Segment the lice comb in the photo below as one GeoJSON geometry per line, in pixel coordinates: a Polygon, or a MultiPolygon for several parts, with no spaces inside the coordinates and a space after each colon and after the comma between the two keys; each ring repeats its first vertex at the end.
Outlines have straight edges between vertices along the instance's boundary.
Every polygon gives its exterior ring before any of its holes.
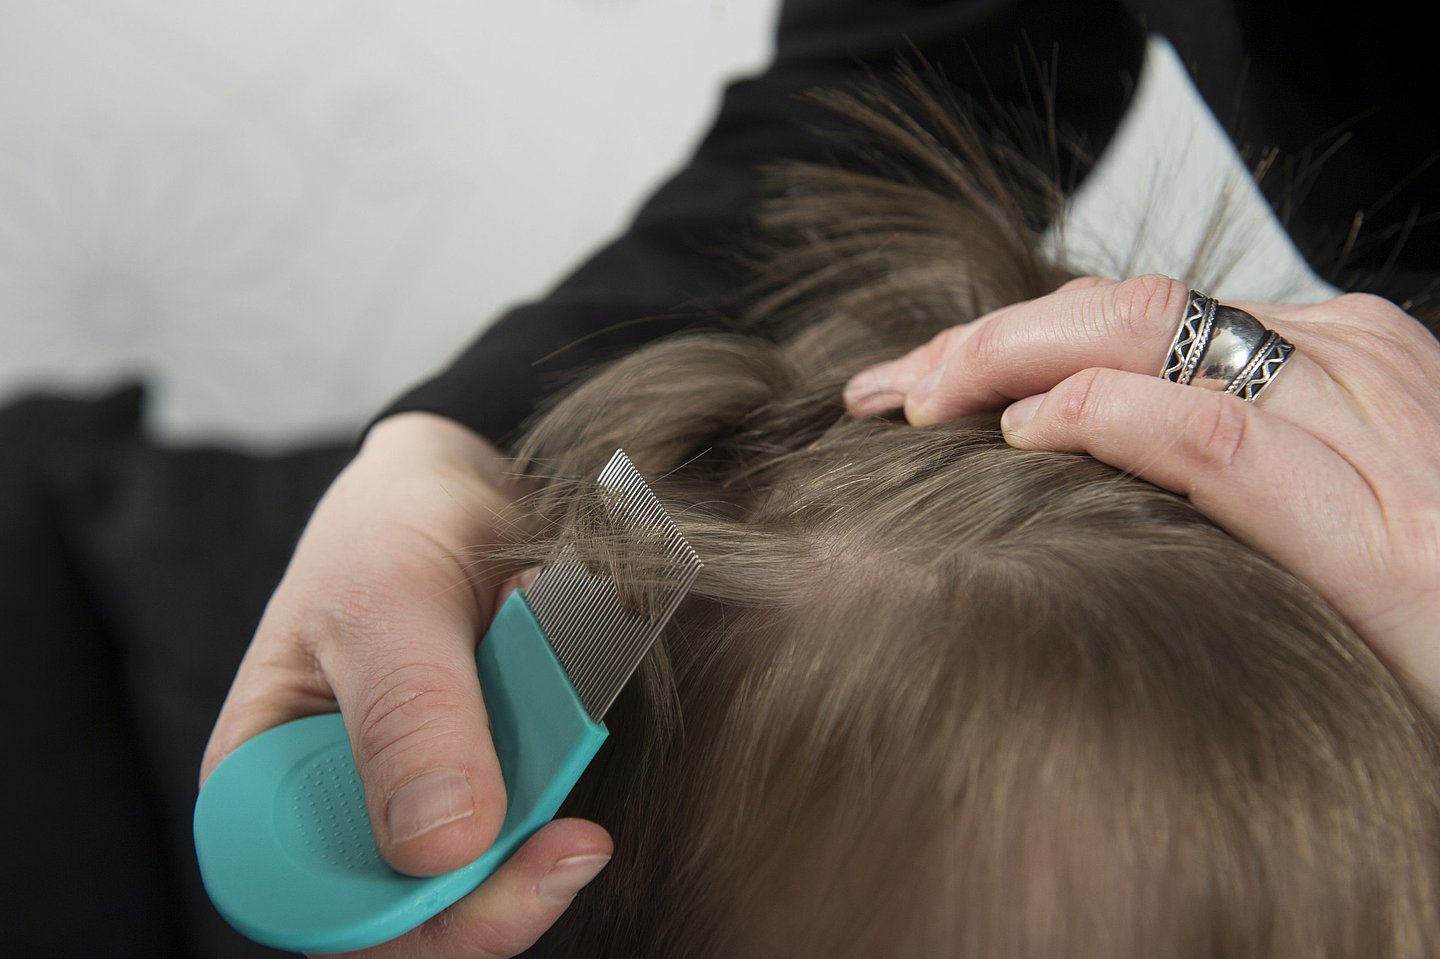
{"type": "Polygon", "coordinates": [[[638,610],[610,576],[586,567],[567,546],[546,565],[530,589],[515,592],[499,609],[475,656],[508,799],[507,813],[495,844],[474,863],[438,877],[410,877],[389,869],[376,848],[345,728],[339,713],[308,717],[269,730],[237,748],[206,780],[195,807],[195,847],[207,891],[220,913],[244,935],[275,948],[324,953],[363,949],[392,939],[425,921],[475,888],[553,816],[609,733],[600,720],[688,591],[702,565],[624,452],[617,451],[598,478],[609,525],[627,535],[634,533],[647,553],[640,567],[647,573],[638,610]]]}

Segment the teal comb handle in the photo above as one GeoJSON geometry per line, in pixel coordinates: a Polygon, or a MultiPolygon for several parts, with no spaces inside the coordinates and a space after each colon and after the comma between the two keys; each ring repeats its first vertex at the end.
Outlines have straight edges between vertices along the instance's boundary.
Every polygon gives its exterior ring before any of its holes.
{"type": "Polygon", "coordinates": [[[504,603],[477,649],[476,662],[507,794],[507,813],[495,844],[475,862],[442,876],[416,878],[395,872],[383,861],[375,845],[346,730],[338,713],[309,717],[271,729],[239,747],[211,774],[200,791],[194,818],[194,840],[204,884],[218,911],[240,932],[265,945],[298,951],[335,952],[362,949],[392,939],[425,921],[475,888],[555,814],[609,731],[589,716],[519,590],[504,603]]]}

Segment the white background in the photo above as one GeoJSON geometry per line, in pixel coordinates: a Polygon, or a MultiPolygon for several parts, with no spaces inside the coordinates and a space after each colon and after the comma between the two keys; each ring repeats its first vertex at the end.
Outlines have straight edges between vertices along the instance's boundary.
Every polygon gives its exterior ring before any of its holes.
{"type": "Polygon", "coordinates": [[[152,385],[150,422],[163,437],[275,445],[355,426],[415,379],[441,364],[506,305],[538,294],[625,222],[649,189],[681,162],[712,116],[724,80],[761,68],[770,51],[776,0],[411,0],[405,4],[340,0],[4,0],[0,47],[0,403],[31,387],[97,389],[130,375],[152,385]]]}

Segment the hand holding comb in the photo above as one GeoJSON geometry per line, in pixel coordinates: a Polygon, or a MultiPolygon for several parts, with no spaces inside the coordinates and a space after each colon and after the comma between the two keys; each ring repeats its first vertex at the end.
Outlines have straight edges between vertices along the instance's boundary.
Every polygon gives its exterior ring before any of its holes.
{"type": "Polygon", "coordinates": [[[246,936],[273,947],[310,952],[336,952],[367,948],[396,937],[427,920],[475,888],[554,815],[608,734],[601,720],[691,586],[702,565],[624,452],[618,450],[598,477],[614,526],[638,532],[658,553],[646,567],[664,570],[648,588],[643,612],[629,610],[611,577],[591,571],[566,549],[546,564],[531,588],[513,593],[499,611],[476,651],[476,662],[508,799],[506,817],[493,847],[471,864],[441,876],[413,877],[391,870],[376,848],[343,720],[338,713],[308,717],[268,730],[234,750],[206,780],[196,804],[194,826],[196,850],[207,891],[222,916],[246,936]]]}

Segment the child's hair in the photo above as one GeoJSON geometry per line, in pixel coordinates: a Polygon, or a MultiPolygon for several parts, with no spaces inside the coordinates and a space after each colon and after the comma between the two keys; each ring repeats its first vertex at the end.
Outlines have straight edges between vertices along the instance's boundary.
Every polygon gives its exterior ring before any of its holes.
{"type": "Polygon", "coordinates": [[[625,447],[707,565],[691,595],[607,720],[615,732],[567,807],[613,830],[616,858],[541,943],[543,954],[582,957],[882,956],[1053,957],[1422,957],[1440,952],[1440,808],[1433,741],[1395,683],[1351,629],[1305,585],[1212,525],[1185,501],[1081,456],[1013,451],[988,416],[921,430],[890,419],[847,420],[840,387],[857,369],[1000,305],[1048,293],[1064,276],[1033,252],[1042,206],[1011,155],[985,148],[947,102],[909,74],[904,108],[871,89],[835,102],[885,143],[883,171],[792,166],[776,173],[780,196],[761,210],[772,253],[746,329],[662,341],[588,379],[533,425],[520,457],[541,488],[523,502],[529,538],[511,551],[516,560],[540,559],[560,536],[643,591],[644,564],[594,518],[591,478],[615,447],[625,447]]]}

